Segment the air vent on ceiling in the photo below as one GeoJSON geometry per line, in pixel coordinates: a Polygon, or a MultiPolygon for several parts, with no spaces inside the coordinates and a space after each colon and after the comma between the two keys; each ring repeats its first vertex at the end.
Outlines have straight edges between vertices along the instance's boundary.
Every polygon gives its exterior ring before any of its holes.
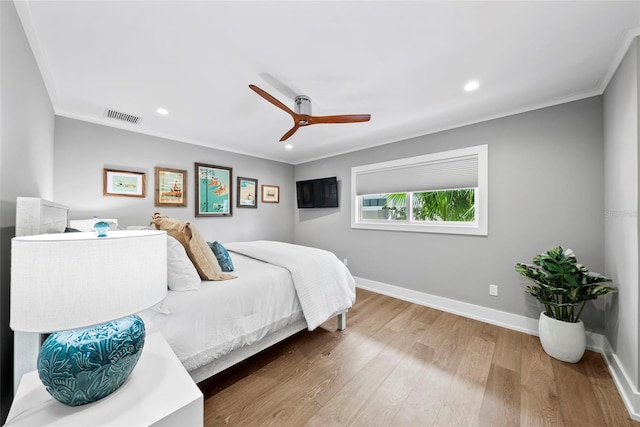
{"type": "Polygon", "coordinates": [[[105,108],[105,113],[106,117],[127,122],[134,124],[139,124],[143,118],[130,114],[124,113],[107,108],[105,108]]]}

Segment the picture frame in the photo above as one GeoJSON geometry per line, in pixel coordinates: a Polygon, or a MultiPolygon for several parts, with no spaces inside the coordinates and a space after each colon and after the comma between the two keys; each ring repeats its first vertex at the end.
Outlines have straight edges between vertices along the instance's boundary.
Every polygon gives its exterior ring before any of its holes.
{"type": "Polygon", "coordinates": [[[146,173],[140,172],[128,171],[103,168],[103,196],[137,197],[142,198],[146,197],[146,173]]]}
{"type": "Polygon", "coordinates": [[[257,202],[258,180],[250,178],[242,177],[237,177],[237,202],[236,206],[239,208],[257,208],[257,202]]]}
{"type": "Polygon", "coordinates": [[[154,174],[155,178],[154,199],[154,205],[157,207],[187,207],[187,170],[174,169],[162,167],[155,167],[154,174]]]}
{"type": "Polygon", "coordinates": [[[271,185],[262,185],[261,190],[262,195],[260,200],[264,203],[279,203],[279,186],[271,185]]]}
{"type": "Polygon", "coordinates": [[[232,216],[233,201],[232,192],[232,168],[201,163],[195,163],[196,200],[195,213],[195,217],[213,217],[232,216]]]}

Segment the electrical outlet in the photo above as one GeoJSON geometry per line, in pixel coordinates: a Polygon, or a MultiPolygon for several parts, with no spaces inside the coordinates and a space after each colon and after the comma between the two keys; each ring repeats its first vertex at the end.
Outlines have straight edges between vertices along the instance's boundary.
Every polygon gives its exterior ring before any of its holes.
{"type": "Polygon", "coordinates": [[[498,286],[493,284],[490,284],[489,289],[489,294],[493,296],[498,296],[498,286]]]}
{"type": "Polygon", "coordinates": [[[348,264],[348,260],[349,259],[345,258],[343,260],[344,265],[347,266],[348,264]]]}

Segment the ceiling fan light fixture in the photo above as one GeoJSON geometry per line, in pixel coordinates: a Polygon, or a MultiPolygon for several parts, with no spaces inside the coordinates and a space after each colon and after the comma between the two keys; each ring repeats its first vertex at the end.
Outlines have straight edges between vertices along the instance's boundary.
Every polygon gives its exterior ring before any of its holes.
{"type": "Polygon", "coordinates": [[[286,144],[284,148],[288,150],[291,150],[293,148],[292,144],[286,144]]]}

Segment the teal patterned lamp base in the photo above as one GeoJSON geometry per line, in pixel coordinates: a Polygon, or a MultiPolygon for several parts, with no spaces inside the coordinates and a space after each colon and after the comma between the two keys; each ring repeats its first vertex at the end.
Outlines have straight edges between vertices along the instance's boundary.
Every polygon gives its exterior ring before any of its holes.
{"type": "Polygon", "coordinates": [[[79,406],[102,399],[116,390],[124,383],[135,366],[142,352],[145,338],[145,327],[141,318],[135,314],[120,319],[83,329],[63,331],[51,334],[43,344],[38,359],[38,368],[39,376],[47,391],[57,400],[69,406],[79,406]]]}

